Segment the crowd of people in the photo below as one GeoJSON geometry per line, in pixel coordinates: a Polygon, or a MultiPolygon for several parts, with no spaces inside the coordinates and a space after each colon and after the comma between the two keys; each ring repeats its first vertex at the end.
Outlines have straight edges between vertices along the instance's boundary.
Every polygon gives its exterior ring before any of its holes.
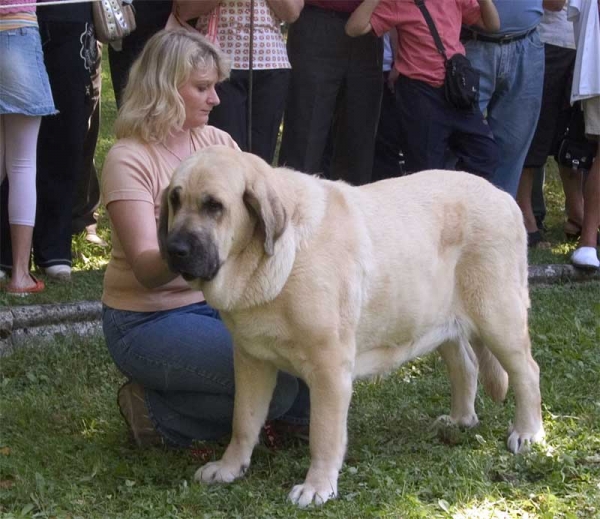
{"type": "MultiPolygon", "coordinates": [[[[90,3],[44,6],[31,0],[0,0],[0,163],[2,175],[2,248],[0,260],[7,293],[24,294],[44,291],[44,283],[31,273],[31,258],[48,277],[64,281],[71,275],[71,235],[86,230],[89,241],[104,245],[93,231],[100,192],[111,223],[112,250],[104,281],[103,324],[107,347],[117,367],[129,379],[118,391],[118,405],[137,444],[187,446],[194,440],[217,440],[230,433],[234,390],[232,339],[215,310],[168,269],[158,250],[157,225],[162,193],[178,163],[201,148],[218,144],[249,151],[274,162],[278,132],[283,120],[278,164],[358,185],[431,168],[456,168],[481,176],[513,195],[521,206],[532,247],[541,240],[543,229],[543,169],[548,156],[559,156],[558,145],[576,115],[581,118],[582,140],[600,149],[600,29],[598,0],[473,0],[406,2],[391,0],[254,0],[252,13],[249,0],[179,0],[135,1],[137,29],[108,51],[113,86],[119,110],[115,124],[116,141],[105,159],[100,188],[92,160],[98,133],[100,48],[95,38],[90,3]],[[478,100],[469,108],[459,108],[444,95],[446,59],[456,54],[466,55],[480,76],[478,100]],[[287,21],[287,44],[280,28],[287,21]]],[[[578,267],[598,268],[597,244],[600,219],[600,152],[588,170],[561,165],[566,204],[565,232],[579,241],[571,260],[578,267]]],[[[280,372],[268,418],[282,431],[304,431],[310,416],[309,392],[303,381],[280,372]]]]}

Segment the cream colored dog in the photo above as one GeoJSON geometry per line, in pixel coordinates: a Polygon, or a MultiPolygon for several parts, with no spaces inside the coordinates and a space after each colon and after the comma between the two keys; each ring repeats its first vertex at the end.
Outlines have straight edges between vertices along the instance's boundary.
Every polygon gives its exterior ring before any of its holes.
{"type": "Polygon", "coordinates": [[[311,463],[305,481],[292,489],[289,498],[300,506],[320,504],[337,495],[337,481],[347,445],[347,417],[354,379],[390,371],[411,359],[438,349],[448,366],[452,393],[449,422],[469,427],[478,422],[474,407],[478,372],[486,389],[496,401],[504,399],[510,378],[516,402],[516,415],[507,442],[512,453],[543,436],[538,366],[531,356],[527,317],[528,305],[526,234],[518,206],[511,197],[484,180],[465,173],[434,170],[360,187],[329,181],[283,168],[274,169],[253,155],[221,147],[210,147],[185,160],[178,168],[165,195],[159,233],[163,252],[173,270],[182,274],[192,287],[203,291],[208,303],[219,310],[234,339],[235,397],[232,439],[221,460],[203,465],[195,475],[202,482],[231,482],[245,473],[267,413],[279,368],[306,380],[311,396],[310,435],[311,463]]]}

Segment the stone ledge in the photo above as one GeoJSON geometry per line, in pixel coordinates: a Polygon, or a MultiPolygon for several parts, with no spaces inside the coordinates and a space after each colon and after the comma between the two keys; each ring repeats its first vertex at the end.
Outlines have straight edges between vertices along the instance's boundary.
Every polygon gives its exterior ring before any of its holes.
{"type": "Polygon", "coordinates": [[[5,355],[15,348],[26,345],[33,340],[42,343],[52,341],[58,336],[76,335],[81,336],[87,336],[101,333],[101,314],[102,306],[99,301],[83,301],[75,303],[32,305],[16,306],[0,310],[0,356],[5,355]]]}
{"type": "Polygon", "coordinates": [[[530,284],[551,283],[556,283],[568,281],[578,281],[600,280],[600,270],[593,270],[589,271],[576,268],[569,264],[556,264],[554,265],[533,265],[529,266],[528,278],[530,284]]]}
{"type": "MultiPolygon", "coordinates": [[[[53,341],[58,336],[74,335],[85,336],[101,333],[101,312],[102,306],[99,301],[83,301],[75,303],[34,305],[18,306],[0,309],[0,356],[5,355],[15,348],[26,345],[33,340],[43,342],[53,341]]],[[[556,265],[530,265],[528,275],[530,284],[545,284],[575,281],[600,280],[600,271],[583,271],[565,263],[556,265]]]]}

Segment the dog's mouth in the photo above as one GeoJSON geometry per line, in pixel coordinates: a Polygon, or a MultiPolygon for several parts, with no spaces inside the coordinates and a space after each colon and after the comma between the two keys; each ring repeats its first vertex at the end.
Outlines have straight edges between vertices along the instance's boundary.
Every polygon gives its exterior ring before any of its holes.
{"type": "Polygon", "coordinates": [[[166,255],[170,271],[180,274],[187,283],[196,281],[207,282],[213,280],[217,275],[221,267],[221,262],[216,245],[205,235],[199,235],[191,233],[179,233],[168,237],[167,244],[166,255]]]}
{"type": "Polygon", "coordinates": [[[170,268],[172,271],[177,273],[188,283],[198,280],[202,282],[208,282],[213,280],[217,275],[220,269],[220,263],[216,263],[214,264],[198,270],[200,271],[190,270],[186,270],[178,268],[171,264],[170,268]]]}
{"type": "Polygon", "coordinates": [[[181,272],[180,274],[186,282],[189,282],[195,280],[196,278],[193,274],[185,272],[181,272]]]}

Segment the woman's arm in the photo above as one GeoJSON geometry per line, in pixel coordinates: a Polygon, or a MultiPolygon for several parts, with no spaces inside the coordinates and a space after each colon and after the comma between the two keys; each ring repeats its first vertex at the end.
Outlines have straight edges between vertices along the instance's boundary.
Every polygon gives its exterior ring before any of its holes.
{"type": "Polygon", "coordinates": [[[479,6],[480,6],[481,16],[479,20],[473,25],[475,25],[484,29],[490,32],[497,32],[500,28],[500,21],[498,13],[496,8],[492,0],[478,0],[479,6]]]}
{"type": "Polygon", "coordinates": [[[288,23],[292,23],[297,20],[304,6],[304,0],[266,0],[268,5],[274,12],[277,17],[281,20],[288,23]]]}
{"type": "Polygon", "coordinates": [[[550,11],[560,11],[564,6],[566,2],[565,0],[543,0],[543,8],[550,11]]]}
{"type": "Polygon", "coordinates": [[[127,261],[131,266],[136,278],[145,288],[152,289],[159,287],[175,279],[178,275],[171,272],[161,256],[158,243],[154,206],[148,202],[120,200],[108,203],[107,210],[114,229],[122,245],[127,261]]]}
{"type": "Polygon", "coordinates": [[[175,11],[180,18],[185,21],[210,13],[220,2],[220,0],[174,0],[175,11]]]}
{"type": "Polygon", "coordinates": [[[345,30],[346,34],[352,37],[360,36],[369,33],[372,29],[370,21],[373,12],[381,0],[364,0],[356,9],[349,18],[345,26],[345,30]]]}

